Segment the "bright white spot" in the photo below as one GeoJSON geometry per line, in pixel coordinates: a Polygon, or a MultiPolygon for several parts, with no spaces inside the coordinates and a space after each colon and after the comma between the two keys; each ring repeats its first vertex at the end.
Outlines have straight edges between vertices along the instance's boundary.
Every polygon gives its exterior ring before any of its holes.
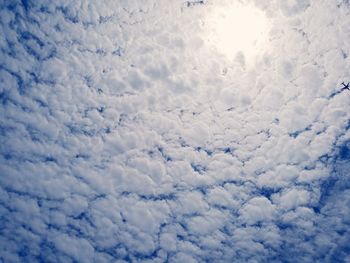
{"type": "Polygon", "coordinates": [[[208,33],[208,42],[216,48],[221,53],[225,55],[230,59],[235,58],[241,51],[240,56],[244,55],[245,58],[249,58],[254,57],[260,49],[262,49],[263,45],[267,38],[268,28],[268,21],[264,12],[251,5],[244,5],[237,2],[229,6],[214,10],[211,15],[209,15],[207,22],[209,32],[208,33]]]}

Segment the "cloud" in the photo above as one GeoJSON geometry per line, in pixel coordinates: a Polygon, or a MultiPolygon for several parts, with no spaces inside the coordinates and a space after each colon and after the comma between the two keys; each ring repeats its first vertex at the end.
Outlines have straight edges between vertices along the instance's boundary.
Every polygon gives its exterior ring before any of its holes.
{"type": "Polygon", "coordinates": [[[271,24],[268,44],[256,57],[252,67],[244,67],[245,53],[233,62],[206,44],[206,17],[217,8],[226,8],[230,1],[205,1],[201,4],[188,4],[184,1],[125,1],[113,2],[80,1],[49,3],[45,1],[13,1],[0,3],[0,53],[1,57],[0,76],[0,261],[9,262],[138,262],[233,262],[273,262],[306,261],[349,262],[349,170],[350,134],[349,91],[341,91],[341,82],[349,82],[348,1],[249,1],[265,12],[271,24]]]}

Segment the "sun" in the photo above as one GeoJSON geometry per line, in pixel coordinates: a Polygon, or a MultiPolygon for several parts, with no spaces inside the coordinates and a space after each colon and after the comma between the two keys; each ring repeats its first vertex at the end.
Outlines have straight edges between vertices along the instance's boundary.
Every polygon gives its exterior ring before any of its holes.
{"type": "Polygon", "coordinates": [[[236,2],[227,6],[218,8],[208,15],[207,23],[207,40],[212,47],[216,48],[218,52],[222,53],[230,59],[234,59],[239,54],[243,54],[245,58],[252,58],[262,49],[267,39],[269,26],[268,19],[263,11],[252,5],[244,4],[236,2]]]}

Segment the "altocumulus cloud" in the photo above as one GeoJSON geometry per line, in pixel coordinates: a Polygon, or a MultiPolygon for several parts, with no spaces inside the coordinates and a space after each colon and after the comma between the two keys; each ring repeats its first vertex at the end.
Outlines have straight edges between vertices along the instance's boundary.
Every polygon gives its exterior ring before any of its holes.
{"type": "Polygon", "coordinates": [[[265,12],[271,24],[268,45],[257,57],[253,67],[245,67],[244,54],[231,61],[205,43],[205,18],[215,7],[225,7],[230,1],[175,1],[135,0],[105,1],[31,1],[1,0],[0,5],[0,45],[1,51],[0,80],[1,121],[0,136],[0,262],[324,262],[350,262],[350,93],[341,89],[340,83],[350,79],[350,4],[344,0],[293,0],[249,1],[265,12]]]}

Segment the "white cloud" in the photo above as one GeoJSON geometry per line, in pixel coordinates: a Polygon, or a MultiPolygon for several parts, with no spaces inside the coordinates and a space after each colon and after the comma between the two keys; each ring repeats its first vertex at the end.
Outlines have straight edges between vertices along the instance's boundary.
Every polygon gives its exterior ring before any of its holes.
{"type": "Polygon", "coordinates": [[[1,56],[0,79],[0,139],[0,261],[13,262],[27,261],[132,262],[230,262],[234,260],[247,262],[282,261],[324,261],[341,262],[347,260],[349,211],[349,91],[341,90],[341,82],[349,82],[348,1],[279,1],[242,1],[252,3],[265,12],[271,24],[267,45],[256,57],[252,67],[245,67],[246,53],[231,61],[205,43],[206,19],[216,8],[227,8],[231,1],[195,1],[187,7],[186,1],[123,1],[113,2],[74,2],[18,1],[0,3],[1,56]]]}
{"type": "Polygon", "coordinates": [[[241,220],[249,224],[253,224],[261,222],[269,222],[269,221],[274,219],[275,215],[275,207],[269,200],[264,197],[254,197],[246,204],[240,209],[241,220]]]}

